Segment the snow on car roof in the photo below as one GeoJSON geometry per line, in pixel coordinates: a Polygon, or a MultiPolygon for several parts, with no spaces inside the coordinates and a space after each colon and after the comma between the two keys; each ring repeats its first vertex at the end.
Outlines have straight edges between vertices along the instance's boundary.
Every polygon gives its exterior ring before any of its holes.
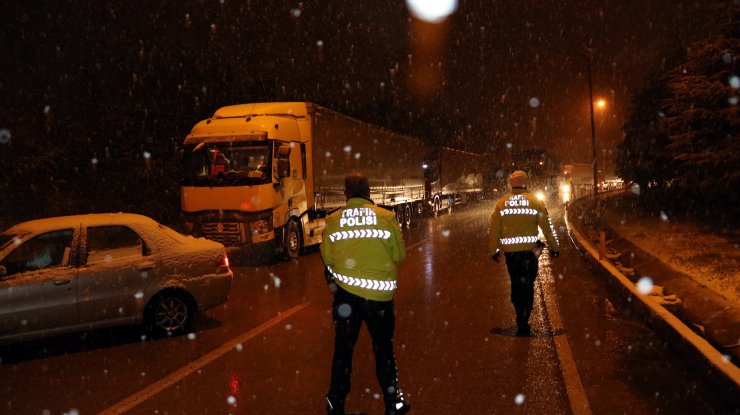
{"type": "Polygon", "coordinates": [[[121,225],[128,226],[145,238],[150,248],[167,251],[172,249],[172,242],[176,242],[182,246],[186,245],[196,249],[209,245],[224,247],[220,243],[208,240],[202,237],[196,238],[189,235],[184,235],[146,216],[132,213],[96,213],[92,214],[53,217],[28,221],[17,224],[4,232],[6,234],[15,234],[22,239],[29,235],[35,235],[56,230],[73,228],[82,224],[88,227],[121,225]]]}
{"type": "Polygon", "coordinates": [[[88,226],[124,225],[140,225],[146,227],[158,227],[161,225],[154,220],[146,216],[130,213],[97,213],[91,214],[64,216],[52,217],[28,221],[17,224],[10,228],[6,232],[40,233],[63,228],[71,228],[84,223],[88,226]]]}

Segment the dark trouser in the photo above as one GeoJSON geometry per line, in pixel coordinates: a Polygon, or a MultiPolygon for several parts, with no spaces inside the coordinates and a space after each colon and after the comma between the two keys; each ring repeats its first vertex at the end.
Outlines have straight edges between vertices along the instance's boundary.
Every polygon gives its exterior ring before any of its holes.
{"type": "Polygon", "coordinates": [[[533,308],[534,296],[534,283],[536,279],[538,270],[538,259],[532,251],[528,251],[509,252],[505,253],[507,267],[511,282],[511,300],[516,312],[517,324],[520,328],[526,326],[533,308]]]}
{"type": "Polygon", "coordinates": [[[347,292],[340,287],[334,295],[333,308],[333,318],[336,332],[334,353],[332,365],[331,381],[328,397],[332,402],[343,402],[350,389],[353,350],[357,340],[361,326],[364,321],[371,336],[376,366],[376,375],[382,390],[386,402],[395,397],[398,389],[397,370],[393,348],[393,340],[395,321],[394,301],[383,302],[368,300],[347,292]]]}

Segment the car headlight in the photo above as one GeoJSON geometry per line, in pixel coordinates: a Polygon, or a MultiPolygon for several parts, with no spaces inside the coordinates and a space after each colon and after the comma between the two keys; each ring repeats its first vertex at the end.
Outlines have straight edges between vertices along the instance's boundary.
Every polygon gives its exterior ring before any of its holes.
{"type": "Polygon", "coordinates": [[[544,192],[540,191],[537,191],[535,194],[535,195],[539,200],[543,201],[545,200],[545,196],[544,192]]]}

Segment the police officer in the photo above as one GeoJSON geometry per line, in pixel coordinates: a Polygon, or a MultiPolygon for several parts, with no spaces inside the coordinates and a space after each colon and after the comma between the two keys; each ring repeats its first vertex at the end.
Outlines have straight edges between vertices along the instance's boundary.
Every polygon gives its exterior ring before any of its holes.
{"type": "Polygon", "coordinates": [[[330,388],[327,397],[327,413],[332,414],[344,414],[345,399],[350,390],[350,383],[353,351],[362,323],[366,324],[371,337],[376,366],[376,374],[384,396],[385,410],[386,415],[398,415],[407,413],[410,409],[398,385],[398,375],[393,348],[393,340],[395,320],[394,299],[396,288],[397,266],[405,257],[405,248],[400,229],[394,213],[376,206],[370,199],[370,190],[367,178],[360,173],[351,173],[345,180],[346,206],[327,217],[321,245],[321,252],[330,291],[334,293],[333,308],[333,318],[335,329],[335,346],[332,364],[330,388]]]}
{"type": "Polygon", "coordinates": [[[525,171],[517,170],[510,175],[509,180],[512,191],[498,200],[490,220],[488,232],[488,251],[494,261],[499,262],[501,252],[504,252],[507,267],[511,282],[511,300],[515,309],[518,336],[528,336],[532,333],[528,321],[533,308],[534,294],[534,284],[538,270],[538,258],[543,246],[538,236],[538,228],[542,229],[549,247],[551,257],[559,257],[559,246],[556,233],[543,202],[527,191],[528,177],[525,171]]]}

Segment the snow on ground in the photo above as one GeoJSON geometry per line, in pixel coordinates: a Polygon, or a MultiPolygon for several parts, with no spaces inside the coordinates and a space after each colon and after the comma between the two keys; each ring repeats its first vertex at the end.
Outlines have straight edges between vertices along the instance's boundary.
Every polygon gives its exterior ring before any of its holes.
{"type": "Polygon", "coordinates": [[[723,235],[722,230],[684,218],[672,218],[663,213],[659,216],[638,215],[632,203],[623,203],[631,199],[626,195],[618,205],[609,204],[608,208],[611,218],[607,220],[615,231],[623,237],[677,271],[685,274],[697,282],[716,292],[735,305],[740,304],[740,244],[735,233],[726,231],[723,235]]]}

